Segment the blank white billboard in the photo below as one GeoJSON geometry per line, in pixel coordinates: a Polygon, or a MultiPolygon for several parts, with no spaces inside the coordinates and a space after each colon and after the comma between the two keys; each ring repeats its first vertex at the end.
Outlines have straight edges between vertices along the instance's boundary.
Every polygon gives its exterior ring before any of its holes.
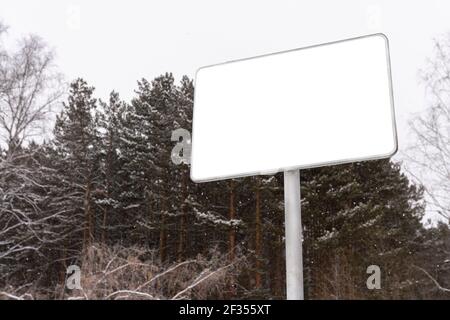
{"type": "Polygon", "coordinates": [[[389,56],[388,41],[384,35],[377,34],[352,39],[204,67],[199,69],[196,73],[192,140],[191,179],[196,182],[210,181],[252,175],[269,174],[281,171],[344,163],[356,161],[390,157],[396,152],[397,146],[389,56]]]}

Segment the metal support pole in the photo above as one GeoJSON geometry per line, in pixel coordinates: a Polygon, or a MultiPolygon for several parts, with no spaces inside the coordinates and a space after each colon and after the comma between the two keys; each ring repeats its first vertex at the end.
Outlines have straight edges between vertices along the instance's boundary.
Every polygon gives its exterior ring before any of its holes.
{"type": "Polygon", "coordinates": [[[302,232],[300,193],[300,170],[284,171],[284,190],[285,212],[285,234],[286,256],[286,278],[287,300],[304,300],[303,275],[303,267],[302,244],[303,237],[302,232]]]}

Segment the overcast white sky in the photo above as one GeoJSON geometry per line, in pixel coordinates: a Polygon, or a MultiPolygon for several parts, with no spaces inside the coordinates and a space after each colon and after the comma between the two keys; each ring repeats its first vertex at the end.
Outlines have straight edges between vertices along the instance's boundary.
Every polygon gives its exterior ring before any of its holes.
{"type": "Polygon", "coordinates": [[[97,88],[97,97],[105,98],[112,89],[116,90],[128,101],[132,96],[138,79],[143,77],[150,79],[169,70],[179,79],[181,75],[186,74],[192,77],[198,67],[225,61],[285,50],[378,32],[384,32],[390,40],[395,103],[399,134],[400,152],[409,143],[407,121],[413,113],[421,111],[426,106],[423,87],[419,83],[418,70],[424,66],[426,58],[431,55],[432,39],[450,31],[450,0],[330,0],[298,1],[228,0],[224,1],[204,0],[148,0],[96,1],[40,0],[0,0],[0,19],[10,26],[9,37],[14,38],[31,32],[42,36],[56,51],[58,58],[57,63],[68,80],[81,76],[97,88]]]}

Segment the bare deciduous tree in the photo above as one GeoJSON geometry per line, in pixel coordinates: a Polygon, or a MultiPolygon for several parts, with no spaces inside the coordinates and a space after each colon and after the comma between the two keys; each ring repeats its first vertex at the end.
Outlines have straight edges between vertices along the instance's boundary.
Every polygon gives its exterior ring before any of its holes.
{"type": "Polygon", "coordinates": [[[421,72],[422,80],[426,86],[427,96],[431,103],[425,114],[416,117],[409,123],[416,138],[413,145],[406,156],[411,164],[407,169],[415,178],[425,185],[425,190],[428,197],[429,208],[448,220],[450,216],[450,33],[447,36],[435,41],[435,56],[429,60],[426,69],[421,72]]]}
{"type": "MultiPolygon", "coordinates": [[[[36,134],[42,135],[42,130],[45,126],[54,105],[63,94],[62,79],[54,64],[54,53],[40,37],[33,35],[29,35],[20,40],[16,52],[10,52],[4,48],[0,47],[0,142],[7,145],[10,154],[25,141],[36,134]]],[[[6,29],[4,25],[0,25],[0,36],[6,29]]]]}
{"type": "MultiPolygon", "coordinates": [[[[1,39],[2,35],[7,32],[7,28],[0,20],[0,70],[3,70],[5,67],[5,63],[7,56],[6,52],[2,44],[1,39]]],[[[4,93],[5,82],[3,78],[1,76],[0,78],[0,99],[2,96],[3,91],[4,93]]]]}

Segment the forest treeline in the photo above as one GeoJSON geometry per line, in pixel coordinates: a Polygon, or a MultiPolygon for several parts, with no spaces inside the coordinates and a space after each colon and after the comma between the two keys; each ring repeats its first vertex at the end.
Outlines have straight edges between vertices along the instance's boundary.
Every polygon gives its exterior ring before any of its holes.
{"type": "MultiPolygon", "coordinates": [[[[150,80],[140,79],[131,101],[124,101],[113,91],[105,102],[97,98],[93,86],[82,79],[75,79],[67,88],[54,61],[54,53],[40,36],[28,35],[19,39],[15,47],[7,47],[2,38],[9,27],[0,23],[0,299],[223,299],[281,299],[285,297],[285,266],[283,176],[279,174],[196,184],[189,179],[189,165],[172,162],[176,141],[172,141],[172,132],[181,128],[191,132],[194,88],[193,81],[186,76],[177,82],[170,72],[150,80]]],[[[306,299],[448,299],[450,284],[450,205],[449,200],[450,144],[448,126],[450,122],[450,36],[435,43],[435,56],[422,74],[430,104],[425,116],[415,118],[411,125],[416,139],[406,158],[417,168],[411,169],[387,159],[304,170],[301,174],[305,291],[306,299]],[[380,268],[381,288],[370,290],[366,284],[374,265],[380,268]],[[443,222],[425,227],[422,220],[426,210],[440,215],[443,222]]]]}
{"type": "MultiPolygon", "coordinates": [[[[184,77],[177,84],[172,74],[166,73],[150,81],[140,80],[131,103],[122,101],[118,92],[111,92],[108,102],[96,99],[94,89],[83,78],[73,81],[54,126],[52,138],[42,142],[21,143],[13,139],[1,151],[0,174],[0,291],[9,297],[56,298],[78,297],[97,298],[139,297],[150,298],[255,298],[282,299],[285,295],[283,175],[279,174],[196,184],[190,180],[188,164],[175,165],[170,159],[175,142],[171,141],[171,134],[177,127],[191,131],[194,87],[191,79],[184,77]],[[65,288],[69,265],[80,266],[82,290],[65,288]]],[[[304,170],[301,173],[302,213],[304,228],[305,295],[307,299],[396,299],[449,298],[449,294],[436,285],[435,280],[443,287],[450,287],[450,230],[444,222],[425,229],[421,221],[424,213],[423,189],[409,180],[398,164],[387,159],[304,170]],[[366,285],[369,265],[378,265],[381,271],[381,289],[369,290],[366,285]]]]}

